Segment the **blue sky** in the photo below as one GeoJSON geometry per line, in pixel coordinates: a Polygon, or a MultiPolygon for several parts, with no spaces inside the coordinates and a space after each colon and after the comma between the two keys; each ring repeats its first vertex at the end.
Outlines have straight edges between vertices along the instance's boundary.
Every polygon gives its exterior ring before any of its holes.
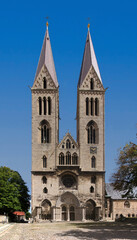
{"type": "Polygon", "coordinates": [[[93,1],[54,1],[11,1],[1,1],[0,12],[0,81],[1,85],[0,102],[0,165],[4,165],[18,171],[31,189],[31,179],[30,175],[31,167],[31,92],[28,86],[32,86],[46,28],[46,16],[49,16],[49,31],[55,64],[58,80],[60,87],[60,140],[64,136],[68,129],[74,138],[76,137],[76,102],[77,86],[87,32],[88,17],[90,18],[91,30],[91,35],[104,86],[109,88],[106,93],[105,104],[105,129],[106,173],[106,179],[107,183],[111,174],[116,168],[115,161],[118,155],[118,149],[130,141],[137,143],[136,133],[137,131],[137,30],[137,13],[136,15],[137,4],[137,0],[125,1],[127,0],[103,1],[99,0],[93,1]]]}

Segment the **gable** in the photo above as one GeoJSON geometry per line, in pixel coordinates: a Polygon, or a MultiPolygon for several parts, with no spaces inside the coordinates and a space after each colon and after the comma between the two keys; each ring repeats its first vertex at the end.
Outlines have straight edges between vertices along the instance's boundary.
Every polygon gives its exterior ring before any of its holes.
{"type": "Polygon", "coordinates": [[[95,71],[93,66],[91,66],[86,76],[81,85],[79,89],[87,90],[91,90],[90,87],[90,83],[92,78],[94,82],[94,89],[92,90],[104,90],[103,84],[102,83],[98,77],[96,71],[95,71]]]}
{"type": "Polygon", "coordinates": [[[37,77],[34,82],[32,89],[43,89],[43,83],[44,77],[46,78],[47,86],[46,88],[49,89],[55,89],[56,87],[54,82],[51,77],[51,75],[50,75],[48,70],[46,66],[44,65],[43,65],[40,72],[39,73],[37,77]]]}
{"type": "Polygon", "coordinates": [[[77,144],[73,138],[69,133],[67,133],[58,146],[59,149],[67,149],[67,147],[66,147],[69,140],[70,143],[71,148],[70,146],[70,148],[74,149],[78,149],[78,145],[77,144]]]}

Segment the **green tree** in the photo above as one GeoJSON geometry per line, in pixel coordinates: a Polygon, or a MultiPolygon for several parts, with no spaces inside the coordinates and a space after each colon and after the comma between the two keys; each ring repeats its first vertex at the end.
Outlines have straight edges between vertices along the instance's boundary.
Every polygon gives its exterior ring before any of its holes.
{"type": "Polygon", "coordinates": [[[131,143],[125,145],[120,151],[118,159],[116,163],[118,167],[117,172],[112,175],[111,179],[114,189],[121,191],[123,191],[123,195],[122,197],[132,198],[137,197],[136,190],[135,192],[137,185],[137,145],[133,143],[129,142],[131,143]]]}
{"type": "Polygon", "coordinates": [[[16,171],[14,171],[9,168],[5,167],[0,167],[0,214],[6,213],[9,214],[15,211],[22,211],[27,212],[30,206],[30,197],[29,193],[28,188],[18,172],[16,171]]]}

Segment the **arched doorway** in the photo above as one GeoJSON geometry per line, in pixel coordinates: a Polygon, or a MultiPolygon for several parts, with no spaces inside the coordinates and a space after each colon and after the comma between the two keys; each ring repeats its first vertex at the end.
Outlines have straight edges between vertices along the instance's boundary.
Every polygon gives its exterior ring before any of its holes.
{"type": "Polygon", "coordinates": [[[86,203],[86,220],[95,220],[95,207],[96,205],[94,201],[90,199],[90,201],[89,199],[86,203]]]}
{"type": "Polygon", "coordinates": [[[45,199],[42,203],[41,205],[42,207],[42,214],[41,212],[42,216],[43,221],[44,220],[51,219],[51,202],[49,200],[45,199]]]}
{"type": "Polygon", "coordinates": [[[78,198],[73,194],[69,192],[66,192],[62,194],[58,199],[56,204],[56,208],[60,208],[60,220],[65,221],[71,221],[80,220],[81,218],[81,213],[80,204],[78,198]]]}
{"type": "Polygon", "coordinates": [[[70,221],[74,221],[75,219],[75,210],[74,206],[70,206],[69,211],[70,217],[70,221]]]}
{"type": "Polygon", "coordinates": [[[63,221],[67,221],[67,210],[66,206],[62,206],[62,219],[63,221]]]}

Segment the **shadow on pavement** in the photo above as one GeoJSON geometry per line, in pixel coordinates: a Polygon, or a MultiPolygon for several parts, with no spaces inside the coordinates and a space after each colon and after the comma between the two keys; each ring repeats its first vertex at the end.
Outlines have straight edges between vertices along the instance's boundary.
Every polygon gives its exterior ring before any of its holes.
{"type": "Polygon", "coordinates": [[[106,240],[117,239],[124,240],[128,239],[133,240],[137,240],[137,231],[128,231],[130,230],[125,231],[121,230],[101,229],[96,229],[94,230],[83,231],[81,230],[72,230],[61,233],[56,234],[57,236],[62,237],[75,237],[76,239],[89,240],[95,239],[98,240],[106,240]]]}
{"type": "Polygon", "coordinates": [[[83,240],[90,240],[94,239],[99,240],[109,240],[114,239],[127,240],[125,239],[132,240],[137,240],[137,224],[133,224],[115,223],[73,223],[70,225],[72,225],[78,228],[79,229],[73,230],[65,231],[61,233],[56,234],[57,236],[62,237],[68,236],[71,237],[75,237],[76,239],[83,240]]]}

